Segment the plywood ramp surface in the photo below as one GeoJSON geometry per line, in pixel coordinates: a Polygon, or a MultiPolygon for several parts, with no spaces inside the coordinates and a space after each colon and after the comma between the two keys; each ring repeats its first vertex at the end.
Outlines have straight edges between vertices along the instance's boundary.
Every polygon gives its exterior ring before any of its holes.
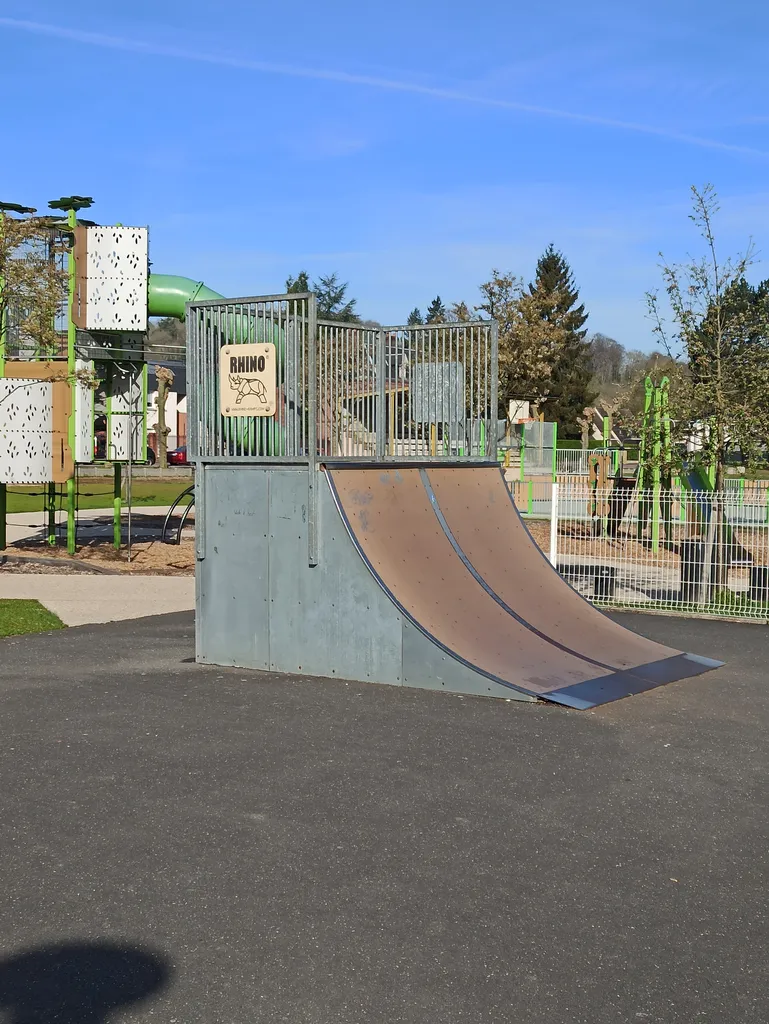
{"type": "Polygon", "coordinates": [[[376,580],[394,602],[430,640],[468,667],[504,685],[575,707],[589,707],[714,667],[716,663],[693,659],[676,651],[648,642],[612,623],[576,595],[534,548],[508,496],[495,486],[506,487],[497,467],[461,467],[448,469],[390,468],[341,468],[328,471],[329,484],[349,534],[376,580]],[[473,519],[486,514],[500,533],[510,533],[502,570],[494,565],[493,529],[472,527],[473,519]],[[518,612],[527,586],[540,589],[534,605],[537,626],[518,612]],[[450,520],[486,573],[494,580],[495,587],[461,547],[450,520]],[[635,673],[631,665],[662,666],[644,675],[635,673]],[[440,506],[439,491],[449,511],[448,517],[440,506]],[[510,572],[519,577],[516,584],[505,580],[510,572]]]}
{"type": "Polygon", "coordinates": [[[511,610],[553,641],[580,655],[616,669],[631,669],[674,656],[680,653],[629,631],[610,619],[575,591],[553,569],[528,532],[511,499],[502,474],[486,467],[466,467],[460,474],[444,467],[425,470],[428,483],[449,531],[473,569],[511,610]]]}

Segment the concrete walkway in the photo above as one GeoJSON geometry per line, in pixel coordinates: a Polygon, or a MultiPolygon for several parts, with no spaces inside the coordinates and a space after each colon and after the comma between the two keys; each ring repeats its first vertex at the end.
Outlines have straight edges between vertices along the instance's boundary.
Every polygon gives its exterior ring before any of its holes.
{"type": "Polygon", "coordinates": [[[0,577],[0,599],[35,599],[56,614],[68,626],[103,623],[194,609],[195,582],[193,577],[175,576],[101,576],[81,574],[64,575],[52,574],[20,574],[2,573],[0,577]]]}

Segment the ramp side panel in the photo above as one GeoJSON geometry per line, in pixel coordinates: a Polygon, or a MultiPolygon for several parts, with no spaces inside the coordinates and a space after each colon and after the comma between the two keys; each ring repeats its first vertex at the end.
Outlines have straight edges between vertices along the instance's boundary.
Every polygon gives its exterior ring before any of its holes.
{"type": "Polygon", "coordinates": [[[204,558],[197,563],[196,647],[199,661],[210,664],[245,667],[267,670],[270,665],[268,600],[268,474],[258,468],[206,465],[203,471],[204,503],[206,524],[204,535],[204,558]]]}
{"type": "Polygon", "coordinates": [[[308,472],[307,468],[264,470],[270,477],[270,572],[269,576],[270,668],[275,671],[402,685],[402,652],[401,615],[371,576],[353,546],[334,505],[326,478],[319,473],[316,484],[318,500],[319,565],[308,567],[308,472]]]}
{"type": "Polygon", "coordinates": [[[616,624],[570,587],[550,564],[528,533],[512,500],[501,472],[492,467],[462,467],[462,471],[429,468],[427,475],[438,504],[452,534],[473,567],[502,601],[537,630],[580,656],[589,658],[614,669],[629,670],[676,656],[681,652],[646,639],[616,624]]]}
{"type": "Polygon", "coordinates": [[[518,623],[481,587],[456,554],[439,523],[421,480],[419,468],[392,469],[341,468],[328,471],[341,508],[357,546],[377,579],[415,624],[445,652],[495,681],[539,695],[612,673],[559,650],[518,623]]]}

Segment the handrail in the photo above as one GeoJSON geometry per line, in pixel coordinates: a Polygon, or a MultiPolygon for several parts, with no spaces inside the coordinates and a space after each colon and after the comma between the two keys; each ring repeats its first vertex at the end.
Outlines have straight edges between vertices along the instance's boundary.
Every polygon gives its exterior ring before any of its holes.
{"type": "Polygon", "coordinates": [[[179,494],[169,509],[164,521],[161,536],[161,543],[178,544],[180,543],[182,531],[187,519],[190,510],[194,505],[194,483],[179,494]],[[175,510],[184,497],[192,494],[192,498],[181,517],[175,540],[167,540],[166,538],[171,519],[175,510]]]}

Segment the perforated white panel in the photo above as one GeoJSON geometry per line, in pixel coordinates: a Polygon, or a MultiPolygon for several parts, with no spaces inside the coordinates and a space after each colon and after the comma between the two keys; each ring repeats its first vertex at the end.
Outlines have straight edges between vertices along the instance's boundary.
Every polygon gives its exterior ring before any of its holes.
{"type": "Polygon", "coordinates": [[[87,228],[87,261],[86,265],[87,289],[86,328],[90,330],[122,330],[145,331],[147,327],[148,238],[147,228],[107,226],[87,228]]]}
{"type": "MultiPolygon", "coordinates": [[[[78,382],[75,391],[75,451],[74,458],[77,463],[92,463],[94,459],[93,429],[94,411],[94,393],[92,389],[78,382]]],[[[93,363],[78,359],[76,363],[76,371],[93,372],[93,363]]]]}
{"type": "Polygon", "coordinates": [[[144,459],[146,453],[141,450],[144,434],[144,375],[141,369],[133,370],[115,366],[113,370],[111,379],[107,428],[107,458],[116,461],[129,461],[129,431],[132,435],[132,448],[130,452],[131,459],[139,461],[144,459]]]}
{"type": "Polygon", "coordinates": [[[113,366],[109,385],[110,405],[112,413],[122,413],[135,412],[143,410],[144,394],[144,376],[142,368],[127,368],[120,366],[113,366]]]}
{"type": "Polygon", "coordinates": [[[0,483],[11,484],[34,484],[48,482],[51,476],[52,465],[53,388],[50,382],[20,380],[16,379],[0,379],[0,483]]]}
{"type": "Polygon", "coordinates": [[[133,445],[130,455],[132,461],[143,461],[144,456],[142,452],[143,424],[141,415],[117,415],[110,418],[108,457],[110,460],[122,462],[129,461],[129,423],[133,422],[133,436],[132,441],[133,445]]]}

